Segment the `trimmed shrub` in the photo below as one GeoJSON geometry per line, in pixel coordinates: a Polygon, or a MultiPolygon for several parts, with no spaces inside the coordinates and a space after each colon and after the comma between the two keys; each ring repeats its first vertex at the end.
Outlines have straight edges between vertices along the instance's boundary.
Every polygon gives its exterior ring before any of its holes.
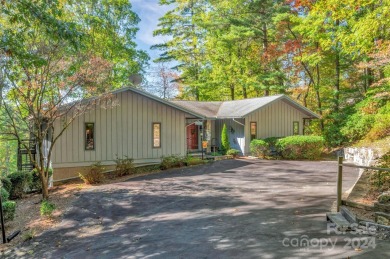
{"type": "Polygon", "coordinates": [[[10,193],[10,197],[11,199],[15,199],[22,198],[24,194],[26,189],[28,189],[29,186],[32,180],[31,178],[32,178],[30,173],[22,172],[14,172],[8,176],[12,185],[12,187],[10,193]]]}
{"type": "Polygon", "coordinates": [[[155,165],[150,165],[142,166],[135,168],[135,173],[149,173],[153,172],[160,171],[160,164],[153,164],[155,165]]]}
{"type": "Polygon", "coordinates": [[[221,152],[224,154],[226,154],[227,150],[231,149],[230,148],[230,145],[228,133],[227,129],[226,124],[224,124],[222,129],[221,138],[221,152]]]}
{"type": "Polygon", "coordinates": [[[79,173],[79,177],[87,184],[97,184],[103,182],[104,178],[103,171],[104,171],[104,167],[101,164],[101,162],[97,162],[97,163],[92,164],[88,172],[84,173],[79,173]]]}
{"type": "Polygon", "coordinates": [[[2,177],[4,178],[0,178],[2,179],[0,180],[4,189],[9,193],[10,193],[12,188],[12,184],[11,180],[7,177],[2,177]]]}
{"type": "Polygon", "coordinates": [[[165,156],[161,157],[161,161],[160,168],[161,170],[165,170],[170,168],[181,167],[185,166],[185,162],[186,158],[178,155],[172,155],[170,156],[165,156]]]}
{"type": "MultiPolygon", "coordinates": [[[[42,189],[42,181],[41,181],[39,173],[37,169],[35,167],[31,172],[31,181],[29,185],[30,189],[32,190],[36,190],[41,191],[42,189]]],[[[49,168],[48,172],[49,176],[48,181],[53,174],[53,169],[51,168],[49,168]]]]}
{"type": "Polygon", "coordinates": [[[12,201],[6,201],[2,203],[3,207],[4,219],[6,221],[13,220],[15,215],[16,207],[16,202],[12,201]]]}
{"type": "Polygon", "coordinates": [[[234,157],[234,158],[238,157],[238,156],[240,152],[239,150],[234,149],[230,149],[225,153],[228,155],[230,155],[234,157]]]}
{"type": "Polygon", "coordinates": [[[291,159],[319,159],[325,146],[325,141],[323,137],[317,136],[290,136],[278,140],[276,143],[277,148],[281,153],[284,158],[291,159]]]}
{"type": "Polygon", "coordinates": [[[54,203],[52,203],[47,200],[43,200],[40,207],[40,212],[41,216],[50,217],[52,216],[52,214],[56,207],[54,203]]]}
{"type": "Polygon", "coordinates": [[[282,137],[271,137],[263,139],[267,144],[268,142],[269,147],[274,147],[276,146],[276,142],[282,137]]]}
{"type": "Polygon", "coordinates": [[[250,150],[252,155],[258,157],[264,158],[267,154],[269,147],[269,143],[266,142],[266,141],[259,139],[255,139],[251,141],[250,146],[250,150]]]}
{"type": "Polygon", "coordinates": [[[189,166],[203,164],[205,163],[205,161],[198,157],[194,157],[188,156],[185,158],[185,165],[189,166]]]}
{"type": "Polygon", "coordinates": [[[8,192],[4,187],[1,187],[0,192],[1,197],[3,202],[6,201],[8,201],[9,197],[9,193],[8,192]]]}
{"type": "Polygon", "coordinates": [[[121,158],[117,157],[116,161],[115,159],[116,167],[116,172],[117,176],[123,176],[131,174],[135,172],[135,168],[133,162],[134,160],[131,158],[126,157],[128,156],[124,156],[124,158],[121,158]]]}

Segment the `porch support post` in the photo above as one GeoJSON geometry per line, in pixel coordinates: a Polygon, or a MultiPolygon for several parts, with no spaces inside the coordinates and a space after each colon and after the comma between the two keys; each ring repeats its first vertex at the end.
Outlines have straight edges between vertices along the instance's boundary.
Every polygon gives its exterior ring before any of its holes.
{"type": "Polygon", "coordinates": [[[211,141],[212,135],[211,120],[206,120],[205,134],[205,140],[209,141],[208,142],[207,148],[206,152],[209,153],[211,152],[211,141]]]}

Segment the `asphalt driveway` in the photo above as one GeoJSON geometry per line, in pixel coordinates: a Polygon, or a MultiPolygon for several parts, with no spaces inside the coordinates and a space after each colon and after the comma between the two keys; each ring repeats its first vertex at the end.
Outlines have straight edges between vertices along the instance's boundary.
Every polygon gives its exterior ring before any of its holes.
{"type": "MultiPolygon", "coordinates": [[[[59,226],[45,233],[11,252],[6,253],[5,257],[45,258],[284,258],[313,258],[320,257],[345,258],[349,256],[356,255],[366,258],[390,258],[389,242],[374,240],[376,248],[371,248],[373,243],[369,243],[369,248],[362,247],[365,237],[359,235],[329,233],[325,217],[335,199],[337,162],[268,161],[258,160],[226,160],[196,167],[171,170],[158,174],[135,178],[127,182],[101,186],[82,192],[59,226]]],[[[359,173],[353,168],[345,170],[344,190],[351,187],[359,173]]]]}

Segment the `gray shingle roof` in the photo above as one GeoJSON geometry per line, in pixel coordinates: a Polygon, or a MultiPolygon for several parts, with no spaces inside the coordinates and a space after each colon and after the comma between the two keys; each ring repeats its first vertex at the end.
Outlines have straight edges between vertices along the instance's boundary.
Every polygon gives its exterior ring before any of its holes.
{"type": "Polygon", "coordinates": [[[202,115],[205,117],[209,118],[216,117],[220,108],[221,104],[223,104],[223,102],[217,101],[204,102],[198,101],[170,101],[170,102],[175,104],[188,110],[197,111],[195,112],[202,115]]]}
{"type": "Polygon", "coordinates": [[[225,101],[221,106],[217,114],[217,117],[222,118],[230,118],[243,117],[248,114],[276,100],[282,96],[280,95],[276,95],[272,96],[268,96],[264,97],[247,99],[231,101],[225,101]]]}
{"type": "MultiPolygon", "coordinates": [[[[212,119],[221,118],[241,118],[277,100],[280,100],[285,102],[304,113],[310,118],[320,118],[320,116],[298,103],[289,97],[283,94],[279,95],[269,96],[257,98],[229,101],[213,101],[209,102],[191,101],[167,101],[139,89],[128,87],[109,92],[112,94],[120,93],[126,91],[132,91],[139,94],[177,109],[192,115],[193,116],[199,118],[207,118],[212,119]]],[[[100,97],[94,97],[86,99],[82,101],[89,101],[100,97]]]]}
{"type": "Polygon", "coordinates": [[[313,112],[301,105],[285,95],[281,94],[281,95],[268,96],[264,97],[230,101],[218,102],[209,102],[187,101],[169,101],[174,104],[188,110],[190,110],[207,118],[240,118],[244,117],[250,113],[255,111],[277,100],[281,100],[285,102],[304,113],[310,118],[319,118],[319,116],[313,112]]]}

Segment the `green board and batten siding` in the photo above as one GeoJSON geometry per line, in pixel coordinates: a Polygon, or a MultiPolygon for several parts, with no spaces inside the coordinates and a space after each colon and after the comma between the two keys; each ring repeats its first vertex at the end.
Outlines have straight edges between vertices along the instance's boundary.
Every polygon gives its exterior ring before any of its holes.
{"type": "MultiPolygon", "coordinates": [[[[52,162],[54,170],[61,168],[73,168],[89,166],[93,163],[100,161],[106,165],[113,165],[117,153],[119,157],[127,156],[134,159],[136,163],[142,163],[159,162],[162,155],[175,154],[185,155],[186,151],[186,135],[185,128],[186,118],[194,116],[160,102],[153,100],[135,92],[128,91],[113,94],[118,101],[118,105],[112,108],[106,108],[96,107],[88,112],[78,117],[69,127],[60,138],[54,148],[52,162]],[[86,122],[91,122],[95,124],[95,150],[85,150],[85,130],[84,126],[86,122]],[[157,122],[161,123],[161,148],[152,148],[152,123],[157,122]]],[[[55,125],[55,131],[60,130],[60,120],[55,125]]],[[[57,180],[62,176],[57,174],[57,180]]],[[[68,172],[67,178],[71,177],[68,172]]]]}
{"type": "Polygon", "coordinates": [[[299,124],[299,134],[302,135],[303,133],[303,119],[307,117],[307,115],[283,101],[279,101],[273,102],[268,105],[245,116],[245,154],[248,155],[250,154],[250,122],[257,122],[257,133],[256,138],[280,137],[293,135],[293,122],[298,120],[299,124]]]}

